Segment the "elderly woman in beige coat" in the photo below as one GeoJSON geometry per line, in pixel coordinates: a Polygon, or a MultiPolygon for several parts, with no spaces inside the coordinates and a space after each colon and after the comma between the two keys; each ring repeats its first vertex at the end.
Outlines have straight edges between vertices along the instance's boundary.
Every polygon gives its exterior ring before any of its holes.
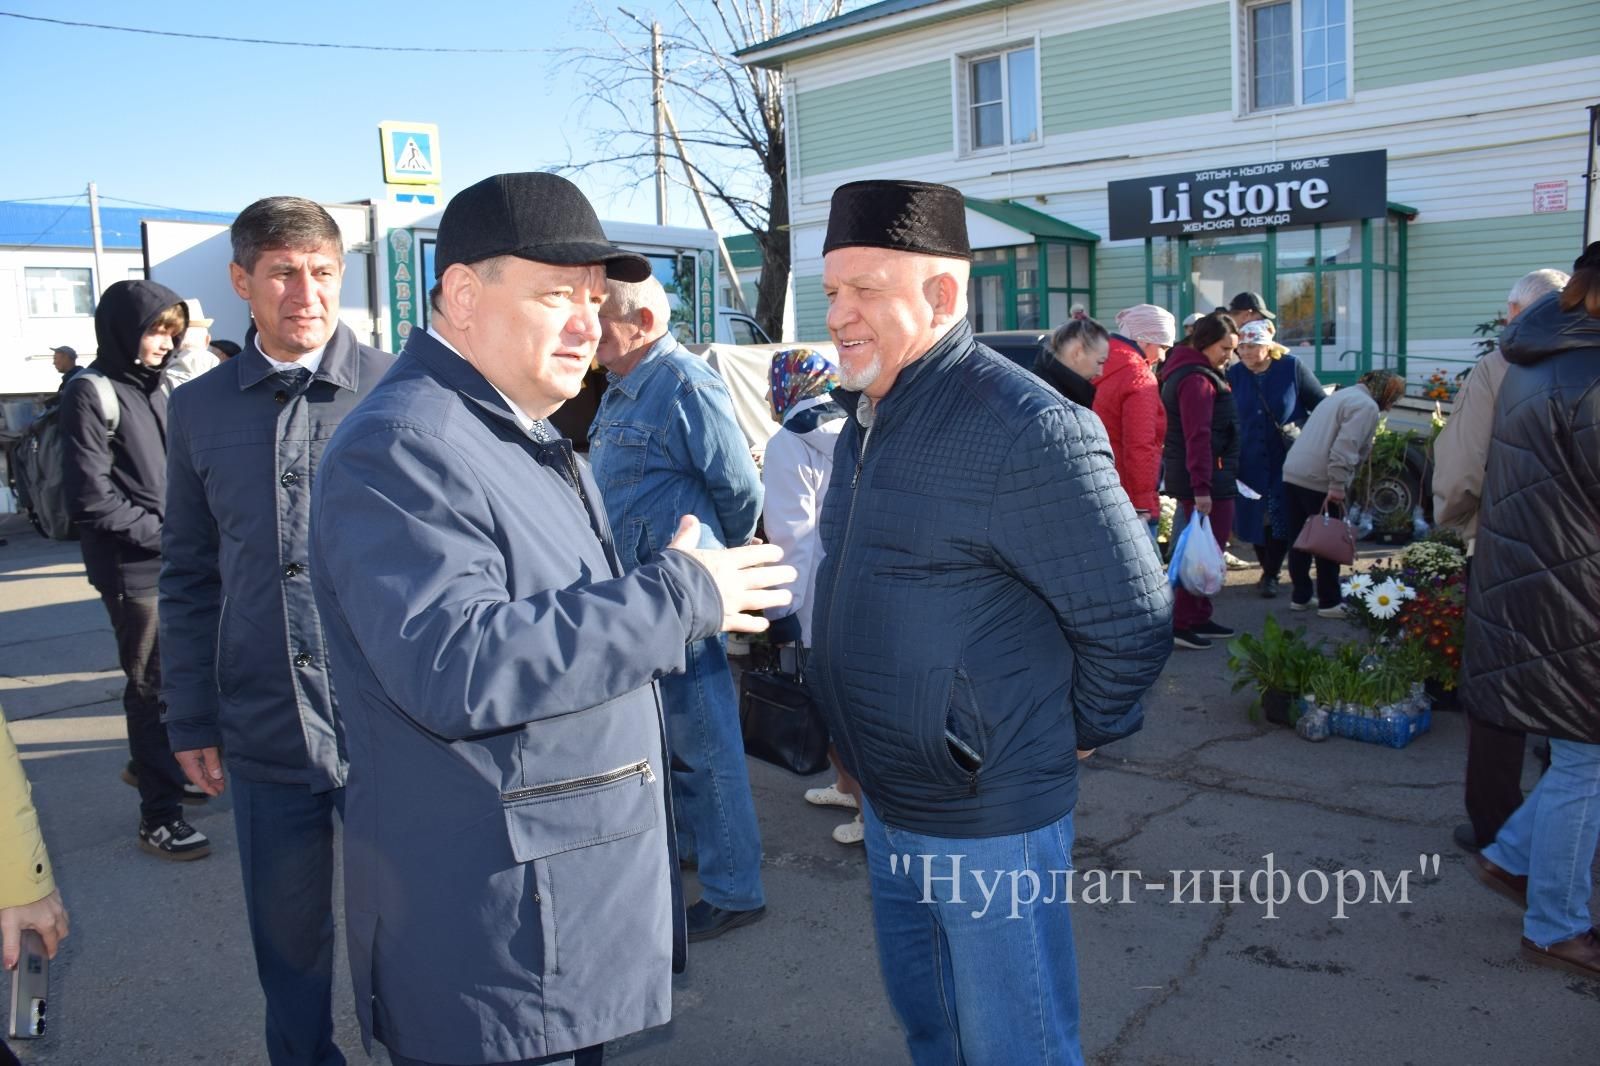
{"type": "MultiPolygon", "coordinates": [[[[1285,459],[1283,470],[1291,530],[1298,533],[1307,518],[1325,510],[1342,515],[1347,492],[1371,449],[1382,412],[1389,410],[1404,392],[1404,379],[1389,370],[1373,370],[1362,376],[1356,385],[1338,391],[1315,408],[1285,459]]],[[[1316,604],[1312,603],[1311,555],[1291,547],[1288,556],[1288,568],[1293,587],[1290,608],[1296,611],[1317,610],[1322,617],[1343,618],[1339,563],[1316,556],[1316,604]]]]}

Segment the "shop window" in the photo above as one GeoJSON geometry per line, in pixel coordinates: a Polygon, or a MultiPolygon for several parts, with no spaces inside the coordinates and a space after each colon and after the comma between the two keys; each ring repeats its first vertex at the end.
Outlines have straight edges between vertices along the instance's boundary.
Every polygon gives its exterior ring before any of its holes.
{"type": "Polygon", "coordinates": [[[1076,308],[1093,315],[1093,242],[1043,237],[1037,244],[974,250],[968,298],[968,317],[976,332],[1010,329],[1049,330],[1066,323],[1076,308]]]}
{"type": "Polygon", "coordinates": [[[30,317],[73,317],[93,315],[95,306],[91,268],[44,268],[26,267],[25,282],[28,313],[30,317]]]}
{"type": "Polygon", "coordinates": [[[1342,100],[1349,96],[1348,60],[1350,27],[1347,15],[1347,0],[1246,0],[1241,7],[1242,54],[1240,68],[1244,83],[1242,96],[1245,111],[1256,112],[1342,100]]]}
{"type": "Polygon", "coordinates": [[[975,151],[1036,143],[1040,138],[1037,52],[1032,44],[963,58],[964,129],[966,150],[975,151]]]}
{"type": "Polygon", "coordinates": [[[1368,369],[1387,368],[1404,374],[1405,222],[1401,215],[1382,218],[1217,238],[1155,238],[1146,241],[1147,299],[1172,311],[1180,319],[1195,311],[1206,312],[1227,304],[1238,291],[1263,293],[1276,316],[1277,340],[1309,363],[1326,384],[1348,383],[1368,369]]]}

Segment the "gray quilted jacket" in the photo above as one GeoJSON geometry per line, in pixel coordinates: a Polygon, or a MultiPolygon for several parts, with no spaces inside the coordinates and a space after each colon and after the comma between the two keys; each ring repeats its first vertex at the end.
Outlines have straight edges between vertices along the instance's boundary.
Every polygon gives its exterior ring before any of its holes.
{"type": "Polygon", "coordinates": [[[1032,375],[976,342],[964,322],[900,375],[865,427],[856,395],[835,393],[851,415],[841,433],[821,522],[825,558],[818,572],[809,677],[840,751],[885,823],[913,831],[955,837],[1007,836],[1052,823],[1073,808],[1077,792],[1075,748],[1096,748],[1140,729],[1143,698],[1172,651],[1169,587],[1146,530],[1119,484],[1106,434],[1093,412],[1068,403],[1032,375]]]}
{"type": "Polygon", "coordinates": [[[1494,724],[1586,743],[1600,743],[1600,713],[1594,695],[1600,684],[1600,321],[1578,310],[1563,314],[1553,293],[1525,310],[1503,333],[1500,345],[1510,365],[1498,394],[1469,593],[1464,660],[1463,699],[1473,716],[1494,724]]]}

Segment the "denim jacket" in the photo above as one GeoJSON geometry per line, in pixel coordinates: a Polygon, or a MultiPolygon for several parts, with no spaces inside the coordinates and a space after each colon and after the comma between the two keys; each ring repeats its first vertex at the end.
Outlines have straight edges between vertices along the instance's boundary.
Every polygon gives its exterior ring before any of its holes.
{"type": "Polygon", "coordinates": [[[590,431],[590,459],[623,563],[630,569],[658,555],[672,539],[682,515],[695,514],[702,526],[701,547],[741,545],[753,536],[763,501],[760,477],[735,417],[729,392],[717,373],[668,334],[657,340],[643,360],[626,376],[608,375],[608,386],[590,431]]]}

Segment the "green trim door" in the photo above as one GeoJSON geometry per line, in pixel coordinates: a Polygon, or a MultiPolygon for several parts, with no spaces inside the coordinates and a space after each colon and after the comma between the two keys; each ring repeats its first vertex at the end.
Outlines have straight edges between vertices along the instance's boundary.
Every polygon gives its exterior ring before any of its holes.
{"type": "Polygon", "coordinates": [[[1015,298],[1015,270],[1008,253],[1000,261],[986,262],[975,261],[971,270],[969,293],[969,315],[974,332],[983,332],[1016,329],[1015,298]]]}

